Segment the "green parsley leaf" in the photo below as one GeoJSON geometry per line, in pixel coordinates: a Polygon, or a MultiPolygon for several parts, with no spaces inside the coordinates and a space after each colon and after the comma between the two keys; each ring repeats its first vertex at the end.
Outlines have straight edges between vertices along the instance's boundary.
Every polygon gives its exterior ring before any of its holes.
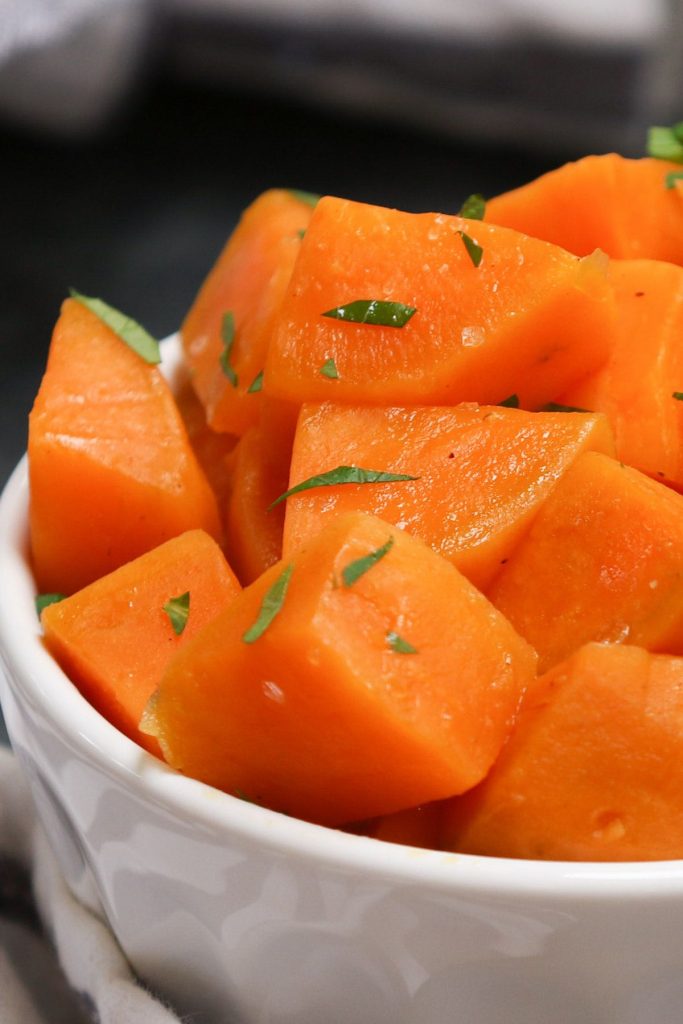
{"type": "Polygon", "coordinates": [[[456,233],[461,237],[471,261],[475,268],[478,268],[481,262],[483,255],[483,248],[476,243],[466,232],[460,230],[456,233]]]}
{"type": "Polygon", "coordinates": [[[297,232],[297,236],[301,241],[305,237],[306,231],[305,229],[299,229],[297,232]]]}
{"type": "Polygon", "coordinates": [[[482,194],[472,194],[463,203],[459,211],[459,216],[467,219],[480,220],[484,220],[486,205],[486,201],[482,194]]]}
{"type": "Polygon", "coordinates": [[[161,355],[158,341],[149,334],[142,326],[132,319],[109,305],[100,299],[83,295],[70,287],[70,296],[95,314],[104,323],[130,348],[148,364],[153,365],[161,363],[161,355]]]}
{"type": "Polygon", "coordinates": [[[289,564],[283,571],[266,593],[263,599],[257,620],[242,636],[243,642],[250,644],[259,639],[282,608],[286,595],[293,569],[293,565],[289,564]]]}
{"type": "Polygon", "coordinates": [[[261,806],[257,801],[246,794],[247,793],[238,787],[234,792],[234,796],[243,801],[252,804],[256,806],[261,806]]]}
{"type": "Polygon", "coordinates": [[[404,654],[414,654],[419,653],[417,649],[395,632],[391,631],[386,634],[386,639],[390,647],[395,653],[404,654]]]}
{"type": "Polygon", "coordinates": [[[667,160],[683,164],[683,122],[679,122],[670,127],[654,126],[649,129],[647,140],[647,155],[658,159],[667,160]]]}
{"type": "Polygon", "coordinates": [[[665,177],[665,187],[668,189],[673,189],[675,186],[677,181],[683,180],[683,171],[679,172],[669,172],[665,177]]]}
{"type": "Polygon", "coordinates": [[[264,372],[262,369],[256,376],[252,382],[247,389],[247,394],[256,393],[261,391],[262,387],[264,372]]]}
{"type": "Polygon", "coordinates": [[[339,466],[322,474],[310,477],[287,490],[268,506],[269,510],[296,493],[320,487],[348,484],[361,484],[416,480],[420,477],[410,475],[371,470],[353,466],[339,466]]]}
{"type": "Polygon", "coordinates": [[[506,398],[501,401],[498,405],[502,407],[513,408],[519,408],[520,404],[519,398],[517,394],[513,393],[506,398]]]}
{"type": "Polygon", "coordinates": [[[673,398],[679,401],[683,401],[683,392],[679,391],[675,391],[671,394],[673,398]]]}
{"type": "Polygon", "coordinates": [[[356,300],[323,312],[322,316],[349,322],[398,328],[402,328],[407,323],[417,310],[413,307],[397,302],[372,299],[366,300],[356,300]]]}
{"type": "Polygon", "coordinates": [[[52,604],[57,603],[65,599],[66,595],[60,593],[55,592],[51,593],[38,594],[35,598],[35,605],[36,611],[39,617],[44,609],[45,608],[52,604]]]}
{"type": "Polygon", "coordinates": [[[224,348],[219,358],[222,371],[235,389],[238,384],[238,378],[236,373],[230,362],[235,333],[234,314],[230,311],[226,311],[223,315],[221,327],[221,336],[224,348]]]}
{"type": "Polygon", "coordinates": [[[548,402],[547,404],[541,407],[540,411],[547,412],[576,413],[588,413],[592,411],[584,408],[572,406],[554,402],[548,402]]]}
{"type": "Polygon", "coordinates": [[[390,537],[382,546],[374,550],[367,555],[357,559],[347,565],[342,571],[342,576],[344,587],[350,587],[389,552],[394,543],[394,538],[390,537]]]}
{"type": "Polygon", "coordinates": [[[339,379],[338,371],[335,362],[333,358],[329,358],[319,369],[320,374],[330,379],[334,380],[339,379]]]}
{"type": "Polygon", "coordinates": [[[314,208],[322,197],[318,194],[303,190],[289,189],[289,194],[296,199],[305,204],[314,208]]]}
{"type": "Polygon", "coordinates": [[[178,636],[182,634],[187,624],[190,608],[190,592],[188,591],[177,597],[169,599],[167,603],[163,605],[163,609],[166,613],[169,619],[174,632],[178,636]]]}

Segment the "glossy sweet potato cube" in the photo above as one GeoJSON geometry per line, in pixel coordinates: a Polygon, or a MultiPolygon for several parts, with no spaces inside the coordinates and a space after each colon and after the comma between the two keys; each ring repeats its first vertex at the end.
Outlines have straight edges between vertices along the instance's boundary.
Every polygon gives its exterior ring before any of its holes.
{"type": "Polygon", "coordinates": [[[541,678],[530,690],[514,732],[485,782],[464,796],[449,802],[443,812],[442,845],[447,849],[494,856],[560,860],[613,861],[663,860],[683,857],[683,658],[649,654],[641,648],[590,643],[541,678]]]}
{"type": "Polygon", "coordinates": [[[414,538],[372,516],[357,514],[338,518],[305,547],[265,573],[171,661],[152,705],[156,733],[169,763],[189,775],[280,811],[324,824],[342,824],[396,811],[468,789],[484,776],[510,732],[522,694],[535,674],[535,654],[494,608],[450,564],[414,538]],[[271,608],[268,625],[255,637],[253,628],[271,608]]]}

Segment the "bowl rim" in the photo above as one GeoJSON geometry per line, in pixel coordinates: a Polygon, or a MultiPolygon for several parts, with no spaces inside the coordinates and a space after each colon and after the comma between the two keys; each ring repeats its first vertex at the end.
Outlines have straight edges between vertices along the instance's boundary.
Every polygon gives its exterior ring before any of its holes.
{"type": "MultiPolygon", "coordinates": [[[[233,835],[274,851],[347,872],[361,870],[368,876],[451,893],[510,899],[521,897],[543,900],[641,899],[644,895],[666,897],[683,890],[683,860],[622,862],[575,862],[526,860],[479,856],[403,846],[306,822],[247,802],[177,772],[141,748],[112,725],[90,705],[44,648],[34,602],[36,591],[28,559],[28,467],[26,454],[12,473],[0,497],[0,651],[6,670],[7,682],[20,704],[25,704],[46,719],[75,754],[91,762],[125,788],[132,788],[138,797],[163,808],[174,816],[225,836],[233,835]]],[[[172,381],[181,372],[178,337],[174,335],[163,343],[163,371],[172,381]]]]}

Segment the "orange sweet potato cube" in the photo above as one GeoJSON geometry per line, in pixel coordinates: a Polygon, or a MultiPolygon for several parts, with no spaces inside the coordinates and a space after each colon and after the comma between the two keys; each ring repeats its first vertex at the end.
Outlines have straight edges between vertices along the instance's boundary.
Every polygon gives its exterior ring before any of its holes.
{"type": "Polygon", "coordinates": [[[516,728],[486,780],[463,797],[448,802],[444,810],[441,841],[445,849],[495,856],[556,860],[614,861],[663,860],[683,857],[683,658],[649,653],[638,647],[590,643],[542,677],[528,692],[516,728]]]}
{"type": "Polygon", "coordinates": [[[123,566],[67,598],[44,609],[41,618],[48,649],[90,703],[125,734],[156,755],[160,753],[157,742],[139,729],[141,716],[171,657],[240,592],[240,587],[216,542],[201,530],[192,530],[171,540],[123,566]],[[187,594],[187,618],[181,632],[177,632],[163,606],[187,594]]]}
{"type": "Polygon", "coordinates": [[[168,761],[186,774],[286,813],[324,824],[343,824],[398,810],[466,790],[484,776],[510,732],[522,694],[535,674],[535,653],[455,568],[416,539],[370,515],[354,514],[337,518],[304,548],[266,572],[171,661],[152,704],[157,736],[168,761]],[[251,631],[273,601],[278,588],[277,612],[258,637],[251,631]],[[365,570],[354,580],[351,568],[369,557],[365,570]]]}

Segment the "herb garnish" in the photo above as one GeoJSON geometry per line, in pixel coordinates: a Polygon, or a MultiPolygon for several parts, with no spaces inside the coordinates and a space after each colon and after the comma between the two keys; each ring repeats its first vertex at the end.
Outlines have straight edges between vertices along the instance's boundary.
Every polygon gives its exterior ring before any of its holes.
{"type": "Polygon", "coordinates": [[[665,177],[665,187],[668,189],[673,189],[678,181],[683,181],[683,171],[679,172],[669,172],[665,177]]]}
{"type": "Polygon", "coordinates": [[[460,235],[471,261],[475,268],[478,268],[481,262],[483,255],[483,248],[470,237],[466,232],[460,230],[456,233],[460,235]]]}
{"type": "Polygon", "coordinates": [[[382,546],[374,550],[367,555],[359,558],[348,564],[342,571],[342,576],[344,587],[350,587],[389,552],[394,543],[394,538],[390,537],[382,546]]]}
{"type": "Polygon", "coordinates": [[[520,402],[518,395],[515,392],[497,404],[501,407],[514,408],[519,408],[520,402]]]}
{"type": "Polygon", "coordinates": [[[361,484],[416,480],[420,477],[415,476],[372,470],[354,466],[340,466],[321,474],[312,476],[290,488],[273,501],[268,507],[268,511],[289,497],[299,492],[320,487],[356,483],[361,484]]]}
{"type": "Polygon", "coordinates": [[[349,322],[398,328],[402,328],[416,312],[416,307],[409,306],[399,302],[371,299],[365,300],[356,300],[323,312],[322,316],[349,322]]]}
{"type": "Polygon", "coordinates": [[[70,288],[70,296],[93,313],[115,333],[122,341],[148,364],[155,365],[161,362],[161,355],[158,341],[154,338],[137,322],[98,298],[89,297],[77,292],[74,288],[70,288]]]}
{"type": "Polygon", "coordinates": [[[189,615],[190,605],[190,592],[188,591],[176,597],[172,598],[163,606],[163,611],[167,614],[174,632],[176,636],[181,635],[186,627],[189,615]]]}
{"type": "Polygon", "coordinates": [[[238,384],[238,378],[236,373],[230,362],[235,333],[234,314],[230,311],[226,311],[223,315],[221,326],[221,338],[224,346],[219,358],[220,365],[223,372],[235,389],[238,384]]]}
{"type": "Polygon", "coordinates": [[[646,147],[648,156],[679,163],[683,163],[683,121],[676,123],[669,127],[661,126],[653,126],[649,128],[646,147]]]}
{"type": "Polygon", "coordinates": [[[463,218],[475,220],[483,220],[485,215],[486,201],[483,195],[477,193],[471,195],[465,200],[460,209],[458,215],[463,218]]]}
{"type": "Polygon", "coordinates": [[[395,653],[406,654],[415,654],[419,651],[412,645],[395,632],[391,631],[386,634],[386,639],[390,647],[395,653]]]}
{"type": "Polygon", "coordinates": [[[539,411],[546,412],[577,413],[589,413],[592,411],[581,407],[577,407],[554,402],[549,402],[541,407],[539,411]]]}
{"type": "Polygon", "coordinates": [[[289,189],[288,191],[291,196],[308,206],[315,207],[319,201],[321,197],[319,194],[315,194],[311,192],[303,190],[289,189]]]}
{"type": "Polygon", "coordinates": [[[248,394],[256,393],[261,391],[262,387],[264,372],[262,369],[256,376],[252,382],[249,386],[247,390],[248,394]]]}
{"type": "Polygon", "coordinates": [[[679,401],[683,401],[683,392],[679,391],[675,391],[671,394],[673,398],[679,401]]]}
{"type": "Polygon", "coordinates": [[[35,605],[36,611],[39,617],[44,609],[50,605],[57,603],[65,599],[66,595],[61,593],[53,592],[36,595],[35,600],[35,605]]]}
{"type": "Polygon", "coordinates": [[[332,380],[340,379],[334,358],[329,358],[319,369],[320,374],[332,380]]]}
{"type": "Polygon", "coordinates": [[[242,636],[243,642],[250,644],[259,639],[282,608],[286,595],[293,569],[293,565],[289,564],[283,571],[266,593],[263,599],[257,620],[242,636]]]}

